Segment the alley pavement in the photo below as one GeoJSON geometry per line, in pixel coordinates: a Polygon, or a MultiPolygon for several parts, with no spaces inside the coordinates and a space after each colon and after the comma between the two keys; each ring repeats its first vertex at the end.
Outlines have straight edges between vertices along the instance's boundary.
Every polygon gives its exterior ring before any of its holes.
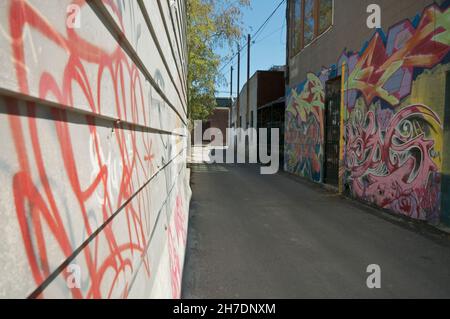
{"type": "Polygon", "coordinates": [[[446,235],[376,210],[354,201],[343,198],[316,185],[284,173],[262,176],[257,165],[221,165],[193,164],[192,169],[192,180],[193,196],[191,204],[187,253],[183,281],[183,298],[450,298],[450,241],[446,235]],[[381,269],[381,289],[368,289],[366,282],[368,278],[367,267],[373,264],[379,265],[381,269]]]}

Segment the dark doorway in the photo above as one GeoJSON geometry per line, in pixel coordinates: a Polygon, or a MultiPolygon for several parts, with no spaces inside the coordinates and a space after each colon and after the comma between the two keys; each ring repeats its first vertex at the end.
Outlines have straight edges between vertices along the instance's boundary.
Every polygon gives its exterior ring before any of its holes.
{"type": "Polygon", "coordinates": [[[339,175],[340,127],[340,114],[341,92],[341,78],[339,77],[326,82],[325,116],[325,142],[324,183],[334,186],[338,186],[339,182],[339,175]]]}
{"type": "Polygon", "coordinates": [[[268,154],[272,155],[271,152],[272,147],[271,143],[272,139],[271,129],[275,128],[279,128],[279,147],[277,150],[279,157],[279,163],[280,167],[284,167],[284,146],[285,108],[285,99],[280,99],[259,108],[257,114],[258,142],[258,161],[260,161],[259,156],[259,151],[263,144],[266,148],[268,154]],[[267,130],[267,141],[262,140],[259,135],[259,129],[266,128],[267,130]]]}

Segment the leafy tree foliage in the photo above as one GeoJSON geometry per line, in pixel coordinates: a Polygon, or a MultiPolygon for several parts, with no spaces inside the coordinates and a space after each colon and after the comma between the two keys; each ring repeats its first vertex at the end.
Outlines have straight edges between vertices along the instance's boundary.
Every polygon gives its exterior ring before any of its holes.
{"type": "Polygon", "coordinates": [[[222,57],[215,53],[216,49],[227,45],[231,47],[241,38],[243,28],[242,21],[242,8],[249,6],[250,0],[187,0],[187,31],[188,53],[188,100],[191,120],[202,120],[208,117],[212,110],[216,107],[215,94],[216,84],[222,80],[219,70],[222,57]]]}

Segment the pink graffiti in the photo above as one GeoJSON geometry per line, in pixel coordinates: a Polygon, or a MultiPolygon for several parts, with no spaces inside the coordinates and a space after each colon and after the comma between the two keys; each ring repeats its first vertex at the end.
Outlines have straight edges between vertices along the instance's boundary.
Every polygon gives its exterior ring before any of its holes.
{"type": "Polygon", "coordinates": [[[420,105],[412,105],[403,109],[393,116],[387,126],[385,121],[392,116],[387,116],[385,111],[378,110],[378,118],[373,111],[366,112],[366,116],[351,120],[347,123],[346,168],[349,174],[348,181],[354,194],[381,207],[391,209],[398,213],[422,220],[429,219],[438,206],[438,192],[429,191],[439,182],[436,176],[439,170],[433,158],[435,142],[431,134],[442,125],[438,116],[428,107],[420,105]]]}
{"type": "Polygon", "coordinates": [[[181,259],[178,252],[179,249],[186,246],[187,234],[187,224],[185,219],[185,215],[183,211],[183,205],[181,196],[178,196],[176,200],[176,205],[174,215],[175,234],[173,234],[171,225],[169,226],[168,233],[168,243],[170,264],[172,295],[173,299],[179,299],[181,296],[181,288],[182,268],[181,259]]]}

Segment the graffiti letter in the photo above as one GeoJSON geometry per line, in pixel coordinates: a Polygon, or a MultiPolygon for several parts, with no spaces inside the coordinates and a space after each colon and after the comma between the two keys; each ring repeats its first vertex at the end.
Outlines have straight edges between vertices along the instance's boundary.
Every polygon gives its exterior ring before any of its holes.
{"type": "Polygon", "coordinates": [[[68,14],[66,22],[67,27],[71,29],[79,29],[81,25],[81,21],[80,8],[77,4],[72,4],[67,7],[67,14],[68,14]]]}
{"type": "Polygon", "coordinates": [[[380,289],[381,287],[381,269],[379,265],[374,264],[367,266],[367,273],[371,273],[367,279],[366,283],[368,288],[371,289],[380,289]]]}
{"type": "Polygon", "coordinates": [[[367,13],[371,13],[367,19],[367,27],[371,29],[377,28],[381,28],[381,9],[379,5],[375,4],[370,4],[367,8],[367,13]]]}

